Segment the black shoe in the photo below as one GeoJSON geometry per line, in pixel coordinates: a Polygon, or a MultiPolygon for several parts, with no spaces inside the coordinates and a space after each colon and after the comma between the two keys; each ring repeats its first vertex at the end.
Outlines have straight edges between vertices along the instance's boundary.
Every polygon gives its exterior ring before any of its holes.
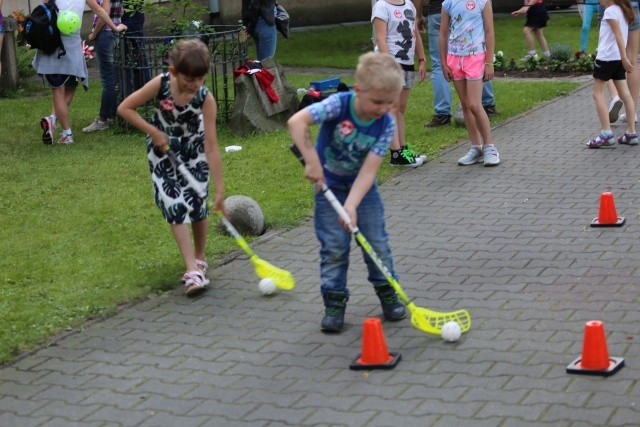
{"type": "Polygon", "coordinates": [[[348,296],[347,292],[337,291],[328,291],[326,295],[323,297],[325,305],[325,316],[322,320],[321,325],[321,330],[324,332],[341,332],[344,326],[344,318],[348,296]]]}
{"type": "Polygon", "coordinates": [[[394,289],[389,285],[382,285],[378,286],[375,286],[375,291],[380,300],[385,320],[394,321],[398,321],[404,319],[406,315],[406,308],[398,299],[398,297],[394,289]]]}
{"type": "Polygon", "coordinates": [[[413,152],[406,149],[395,150],[391,150],[390,166],[401,166],[412,167],[414,168],[420,166],[424,163],[424,158],[421,156],[416,158],[413,152]]]}
{"type": "Polygon", "coordinates": [[[434,115],[429,122],[424,125],[424,127],[436,127],[440,126],[449,125],[451,122],[451,116],[449,115],[434,115]]]}
{"type": "Polygon", "coordinates": [[[51,145],[52,143],[52,138],[54,130],[52,125],[52,120],[48,117],[46,117],[41,119],[40,124],[43,131],[42,138],[43,143],[47,145],[51,145]]]}
{"type": "Polygon", "coordinates": [[[494,116],[500,114],[495,105],[484,105],[483,107],[485,111],[489,117],[494,116]]]}

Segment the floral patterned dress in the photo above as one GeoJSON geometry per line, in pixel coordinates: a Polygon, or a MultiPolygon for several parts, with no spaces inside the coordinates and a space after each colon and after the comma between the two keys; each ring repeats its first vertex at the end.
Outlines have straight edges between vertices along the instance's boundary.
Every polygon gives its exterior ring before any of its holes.
{"type": "MultiPolygon", "coordinates": [[[[195,95],[189,104],[182,106],[175,103],[171,94],[169,73],[164,73],[161,79],[161,86],[156,101],[156,107],[151,123],[168,136],[170,147],[183,162],[208,195],[209,181],[209,168],[205,154],[204,141],[204,130],[202,116],[202,108],[209,90],[203,85],[195,95]]],[[[209,212],[205,199],[199,197],[196,189],[192,188],[189,182],[177,172],[177,169],[166,154],[153,145],[151,138],[147,136],[148,159],[155,196],[155,201],[167,222],[174,224],[187,224],[206,219],[209,212]]]]}

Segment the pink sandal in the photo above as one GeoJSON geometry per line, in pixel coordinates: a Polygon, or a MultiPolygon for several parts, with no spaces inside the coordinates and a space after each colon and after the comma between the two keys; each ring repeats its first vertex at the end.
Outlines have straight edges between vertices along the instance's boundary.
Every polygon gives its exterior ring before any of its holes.
{"type": "Polygon", "coordinates": [[[185,295],[189,296],[198,292],[204,289],[206,285],[204,275],[200,270],[196,270],[192,271],[187,271],[183,276],[183,280],[185,288],[185,295]]]}
{"type": "Polygon", "coordinates": [[[591,140],[586,144],[588,148],[596,149],[602,147],[612,147],[615,143],[615,138],[613,134],[605,135],[601,133],[599,136],[591,140]]]}

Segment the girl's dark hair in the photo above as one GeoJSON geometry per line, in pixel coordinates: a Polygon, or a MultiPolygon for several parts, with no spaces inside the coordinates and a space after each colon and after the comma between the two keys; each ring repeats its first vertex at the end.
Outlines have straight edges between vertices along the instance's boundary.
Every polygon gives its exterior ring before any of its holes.
{"type": "Polygon", "coordinates": [[[211,55],[206,45],[201,41],[197,39],[180,40],[172,50],[169,56],[171,64],[178,73],[191,77],[201,77],[205,75],[209,72],[211,64],[211,55]]]}

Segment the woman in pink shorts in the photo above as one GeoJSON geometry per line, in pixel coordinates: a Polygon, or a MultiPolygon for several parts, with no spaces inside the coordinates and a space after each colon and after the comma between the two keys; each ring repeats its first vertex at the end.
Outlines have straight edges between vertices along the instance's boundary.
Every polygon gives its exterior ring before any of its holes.
{"type": "Polygon", "coordinates": [[[459,165],[470,165],[481,162],[486,166],[497,166],[500,162],[498,151],[492,141],[490,121],[482,105],[482,90],[484,82],[492,79],[494,75],[493,60],[495,46],[492,8],[489,0],[444,0],[442,7],[442,17],[439,42],[443,74],[447,81],[453,81],[461,102],[465,122],[472,145],[468,153],[457,161],[459,165]]]}

